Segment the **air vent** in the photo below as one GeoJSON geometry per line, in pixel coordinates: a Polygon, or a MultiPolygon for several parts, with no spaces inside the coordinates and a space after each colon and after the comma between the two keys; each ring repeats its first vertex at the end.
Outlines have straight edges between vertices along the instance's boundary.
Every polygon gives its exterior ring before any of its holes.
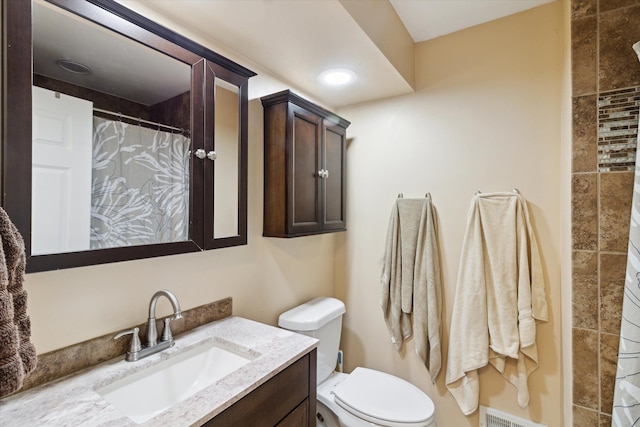
{"type": "Polygon", "coordinates": [[[546,427],[545,425],[539,424],[498,410],[480,405],[480,420],[479,427],[546,427]]]}

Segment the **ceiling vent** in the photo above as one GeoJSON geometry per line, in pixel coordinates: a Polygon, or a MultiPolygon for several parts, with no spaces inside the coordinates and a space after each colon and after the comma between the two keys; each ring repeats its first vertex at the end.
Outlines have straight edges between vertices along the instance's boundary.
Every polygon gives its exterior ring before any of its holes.
{"type": "Polygon", "coordinates": [[[84,75],[89,74],[92,72],[91,68],[81,63],[75,61],[69,60],[58,60],[57,65],[64,70],[71,73],[76,74],[84,75]]]}

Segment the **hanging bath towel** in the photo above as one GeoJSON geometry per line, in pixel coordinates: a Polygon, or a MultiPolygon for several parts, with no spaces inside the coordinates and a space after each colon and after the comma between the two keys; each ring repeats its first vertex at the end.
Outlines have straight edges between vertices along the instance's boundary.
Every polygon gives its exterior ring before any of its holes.
{"type": "Polygon", "coordinates": [[[435,210],[430,197],[418,199],[410,199],[398,198],[393,206],[390,218],[385,250],[383,271],[381,277],[381,303],[385,320],[395,347],[400,350],[404,341],[413,334],[416,351],[430,373],[433,382],[441,368],[440,322],[441,312],[441,279],[438,242],[436,228],[435,210]]]}
{"type": "Polygon", "coordinates": [[[528,406],[529,398],[527,380],[538,364],[535,320],[547,320],[547,309],[542,268],[536,240],[530,224],[526,203],[518,193],[482,193],[473,198],[467,220],[467,225],[461,256],[452,315],[446,380],[446,384],[465,416],[474,413],[478,406],[479,384],[477,370],[490,363],[518,390],[518,403],[523,407],[528,406]]]}
{"type": "MultiPolygon", "coordinates": [[[[640,425],[640,164],[636,155],[635,175],[630,226],[627,262],[621,324],[618,358],[613,404],[612,421],[612,426],[618,427],[640,425]]],[[[633,46],[640,58],[640,41],[633,46]]]]}
{"type": "Polygon", "coordinates": [[[36,354],[34,346],[30,341],[30,320],[26,312],[27,295],[23,287],[25,268],[25,252],[23,240],[16,227],[10,220],[4,209],[0,208],[0,238],[2,242],[0,246],[0,397],[13,393],[22,387],[25,376],[36,367],[36,354]]]}

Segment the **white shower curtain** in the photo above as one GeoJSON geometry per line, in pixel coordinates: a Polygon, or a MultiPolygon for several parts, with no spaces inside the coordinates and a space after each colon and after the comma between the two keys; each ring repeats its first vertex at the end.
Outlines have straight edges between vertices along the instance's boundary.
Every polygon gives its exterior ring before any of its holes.
{"type": "MultiPolygon", "coordinates": [[[[626,271],[618,361],[615,386],[612,419],[612,426],[621,427],[640,426],[640,164],[638,160],[640,156],[636,156],[635,177],[628,249],[628,258],[626,271]]],[[[640,59],[640,42],[633,46],[640,59]]]]}
{"type": "Polygon", "coordinates": [[[105,119],[94,116],[91,228],[91,249],[183,241],[188,239],[189,191],[189,138],[182,135],[105,119]]]}

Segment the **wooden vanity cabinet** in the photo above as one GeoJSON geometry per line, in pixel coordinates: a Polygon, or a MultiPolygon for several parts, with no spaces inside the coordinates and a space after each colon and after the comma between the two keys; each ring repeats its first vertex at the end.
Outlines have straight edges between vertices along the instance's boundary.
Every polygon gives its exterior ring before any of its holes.
{"type": "Polygon", "coordinates": [[[264,223],[263,235],[267,237],[291,237],[346,230],[346,180],[346,130],[350,122],[325,109],[287,90],[261,98],[264,109],[264,223]]]}
{"type": "Polygon", "coordinates": [[[203,425],[207,427],[235,427],[240,426],[263,427],[312,427],[316,425],[316,349],[303,356],[281,372],[203,425]]]}

